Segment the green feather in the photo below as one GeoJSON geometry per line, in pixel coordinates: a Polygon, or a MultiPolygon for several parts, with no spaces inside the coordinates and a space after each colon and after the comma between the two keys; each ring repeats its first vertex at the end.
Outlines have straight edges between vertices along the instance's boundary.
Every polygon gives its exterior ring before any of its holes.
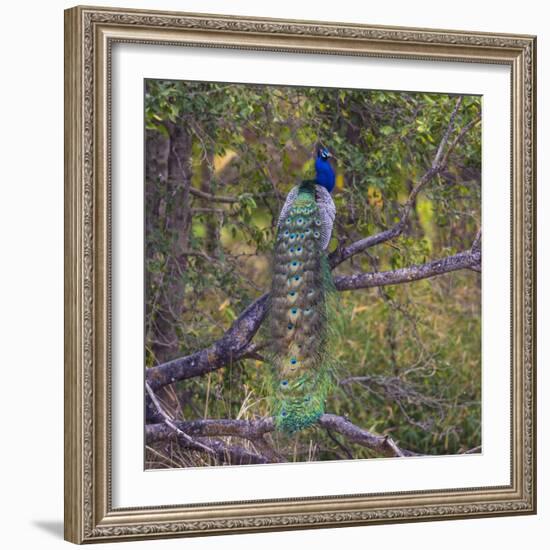
{"type": "Polygon", "coordinates": [[[269,317],[270,339],[269,359],[272,369],[271,409],[278,429],[287,433],[293,433],[314,424],[324,412],[325,400],[333,385],[333,362],[331,357],[329,341],[330,335],[329,320],[335,305],[336,294],[325,250],[321,248],[319,227],[321,222],[313,184],[303,183],[286,217],[280,224],[273,256],[273,271],[269,317]]]}

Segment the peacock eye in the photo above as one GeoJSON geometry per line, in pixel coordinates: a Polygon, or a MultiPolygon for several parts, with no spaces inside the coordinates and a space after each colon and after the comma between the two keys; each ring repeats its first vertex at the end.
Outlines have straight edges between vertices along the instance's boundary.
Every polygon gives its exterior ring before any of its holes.
{"type": "Polygon", "coordinates": [[[293,328],[293,327],[292,323],[289,323],[287,327],[289,329],[287,330],[292,330],[293,328]]]}
{"type": "Polygon", "coordinates": [[[298,362],[297,361],[296,358],[292,358],[290,361],[291,364],[294,365],[298,362]]]}
{"type": "Polygon", "coordinates": [[[297,309],[295,308],[294,307],[291,311],[293,315],[294,313],[294,316],[297,312],[297,309]]]}
{"type": "Polygon", "coordinates": [[[285,387],[288,386],[288,382],[287,380],[283,380],[282,382],[281,380],[281,385],[285,387]]]}

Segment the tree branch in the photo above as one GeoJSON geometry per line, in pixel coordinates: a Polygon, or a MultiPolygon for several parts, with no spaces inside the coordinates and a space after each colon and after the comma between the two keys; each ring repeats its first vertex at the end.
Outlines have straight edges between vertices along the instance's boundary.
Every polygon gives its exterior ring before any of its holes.
{"type": "MultiPolygon", "coordinates": [[[[273,418],[267,417],[255,420],[210,419],[187,421],[173,421],[177,428],[182,432],[194,438],[231,436],[249,440],[254,444],[263,440],[266,434],[275,430],[275,423],[273,418]]],[[[416,456],[417,453],[401,448],[388,436],[377,435],[355,425],[343,417],[331,414],[324,414],[318,421],[319,425],[334,432],[338,433],[351,442],[370,449],[384,456],[395,457],[416,456]]],[[[174,431],[165,424],[150,424],[145,426],[145,433],[146,443],[149,444],[173,437],[174,431]]]]}
{"type": "Polygon", "coordinates": [[[177,435],[190,445],[195,446],[211,454],[215,453],[210,447],[206,446],[192,438],[182,430],[175,425],[175,421],[165,412],[158,399],[148,383],[146,381],[146,390],[150,398],[154,404],[158,412],[162,417],[165,425],[175,432],[177,435]]]}
{"type": "MultiPolygon", "coordinates": [[[[266,417],[257,420],[209,419],[203,419],[184,421],[175,421],[176,426],[182,431],[193,437],[211,437],[232,436],[252,441],[266,434],[275,431],[275,423],[273,417],[266,417]]],[[[146,426],[146,441],[149,442],[149,433],[153,434],[157,432],[162,424],[151,424],[146,426]]]]}
{"type": "MultiPolygon", "coordinates": [[[[222,463],[227,463],[233,465],[264,464],[271,462],[268,457],[258,454],[249,451],[240,446],[234,445],[228,445],[220,441],[208,438],[207,442],[211,450],[208,454],[222,463]]],[[[155,443],[166,441],[175,441],[180,447],[196,451],[203,452],[204,449],[182,438],[179,434],[166,424],[150,424],[146,425],[146,445],[150,446],[155,443]]]]}
{"type": "Polygon", "coordinates": [[[390,271],[380,272],[362,272],[351,275],[335,277],[334,281],[336,288],[341,291],[354,290],[364,288],[385,286],[405,283],[428,278],[458,270],[468,268],[480,267],[481,263],[481,253],[478,251],[463,252],[441,259],[418,265],[414,265],[390,271]]]}
{"type": "Polygon", "coordinates": [[[255,347],[250,344],[251,339],[257,331],[266,314],[269,295],[266,293],[247,307],[226,333],[209,347],[190,355],[172,360],[163,364],[146,370],[146,379],[153,390],[174,382],[202,375],[222,367],[234,361],[244,358],[249,354],[255,354],[255,347]]]}
{"type": "MultiPolygon", "coordinates": [[[[212,202],[231,204],[237,203],[241,201],[241,196],[233,196],[215,195],[198,189],[190,186],[189,190],[190,194],[206,200],[212,202]]],[[[249,195],[255,198],[269,196],[273,193],[270,192],[260,193],[251,194],[249,195]]]]}
{"type": "Polygon", "coordinates": [[[200,190],[190,186],[189,190],[192,195],[214,202],[226,203],[230,204],[239,202],[239,197],[228,196],[214,195],[200,190]]]}
{"type": "Polygon", "coordinates": [[[320,425],[333,431],[339,433],[347,439],[352,442],[368,448],[385,456],[401,457],[408,456],[417,456],[417,453],[408,450],[402,449],[388,436],[382,436],[374,434],[355,425],[343,417],[331,414],[323,414],[318,422],[320,425]]]}
{"type": "MultiPolygon", "coordinates": [[[[270,447],[263,437],[263,433],[256,428],[254,433],[251,429],[247,434],[247,438],[254,442],[256,446],[263,451],[264,455],[252,453],[241,447],[228,445],[215,439],[208,439],[206,444],[199,438],[192,437],[186,431],[184,422],[179,422],[170,417],[162,406],[150,385],[146,382],[146,392],[157,410],[158,416],[163,419],[163,424],[156,424],[158,428],[157,433],[152,435],[151,440],[146,439],[147,445],[162,438],[160,434],[164,434],[164,438],[176,438],[180,445],[187,448],[204,452],[222,462],[228,461],[232,464],[244,464],[274,462],[280,462],[281,460],[277,453],[270,447]]],[[[197,434],[202,437],[211,435],[207,433],[197,434]]]]}

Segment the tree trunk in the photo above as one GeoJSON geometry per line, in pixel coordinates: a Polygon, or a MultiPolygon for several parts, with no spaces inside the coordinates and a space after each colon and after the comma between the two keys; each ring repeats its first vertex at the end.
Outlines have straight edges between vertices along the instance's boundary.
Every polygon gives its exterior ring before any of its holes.
{"type": "Polygon", "coordinates": [[[190,205],[191,163],[191,138],[186,128],[170,123],[169,128],[170,137],[167,167],[166,192],[159,205],[159,212],[164,211],[164,216],[158,216],[163,219],[166,231],[170,238],[169,248],[166,254],[163,280],[160,284],[157,307],[152,335],[152,349],[157,363],[162,363],[176,356],[180,350],[178,333],[183,309],[187,262],[187,258],[184,253],[188,249],[189,233],[191,224],[190,205]]]}

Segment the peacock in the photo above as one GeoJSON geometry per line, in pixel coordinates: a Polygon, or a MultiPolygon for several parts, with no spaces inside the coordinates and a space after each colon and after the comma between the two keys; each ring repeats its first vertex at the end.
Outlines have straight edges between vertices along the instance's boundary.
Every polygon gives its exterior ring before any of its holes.
{"type": "Polygon", "coordinates": [[[272,371],[271,409],[278,429],[288,434],[294,433],[315,423],[324,412],[325,400],[332,386],[334,366],[329,349],[329,321],[336,294],[326,254],[332,231],[336,210],[331,194],[335,184],[335,174],[329,160],[332,154],[324,147],[319,147],[315,163],[316,179],[303,181],[289,192],[279,217],[273,255],[273,267],[269,316],[270,344],[269,355],[272,371]]]}

